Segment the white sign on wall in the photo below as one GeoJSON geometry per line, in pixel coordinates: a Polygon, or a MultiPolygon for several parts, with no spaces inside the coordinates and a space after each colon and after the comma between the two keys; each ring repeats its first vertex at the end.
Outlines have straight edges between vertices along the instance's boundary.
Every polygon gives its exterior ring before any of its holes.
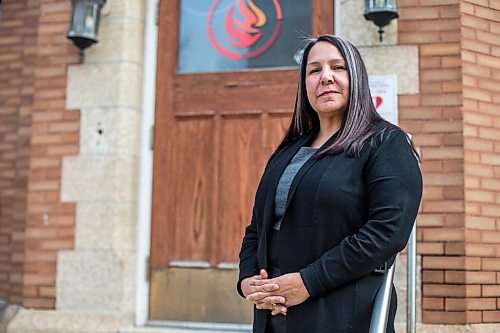
{"type": "Polygon", "coordinates": [[[398,124],[397,95],[397,79],[396,75],[371,75],[369,78],[369,83],[372,99],[378,113],[386,120],[396,125],[398,124]]]}

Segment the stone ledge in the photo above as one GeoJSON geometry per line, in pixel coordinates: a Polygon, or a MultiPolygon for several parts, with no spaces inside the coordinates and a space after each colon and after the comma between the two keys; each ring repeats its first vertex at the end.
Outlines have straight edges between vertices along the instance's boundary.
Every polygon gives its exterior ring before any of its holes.
{"type": "Polygon", "coordinates": [[[2,333],[6,332],[7,327],[10,322],[21,308],[20,306],[11,305],[7,305],[7,303],[0,302],[0,305],[4,305],[5,307],[0,308],[0,333],[2,333]]]}
{"type": "Polygon", "coordinates": [[[74,313],[50,310],[37,310],[21,309],[7,327],[6,333],[117,333],[121,327],[129,326],[133,322],[133,318],[129,316],[118,316],[91,314],[74,313]]]}
{"type": "Polygon", "coordinates": [[[500,323],[498,324],[474,324],[470,325],[472,333],[496,333],[500,332],[500,323]]]}

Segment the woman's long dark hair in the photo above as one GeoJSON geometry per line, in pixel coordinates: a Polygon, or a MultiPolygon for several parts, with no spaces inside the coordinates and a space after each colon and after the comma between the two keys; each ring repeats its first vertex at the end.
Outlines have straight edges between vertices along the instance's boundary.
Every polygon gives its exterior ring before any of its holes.
{"type": "MultiPolygon", "coordinates": [[[[288,143],[314,129],[319,129],[319,117],[308,100],[305,81],[308,56],[311,49],[316,43],[322,41],[331,43],[339,50],[345,60],[350,81],[348,106],[346,111],[336,140],[328,147],[317,153],[318,157],[345,151],[351,156],[359,155],[365,143],[376,131],[374,124],[384,121],[377,112],[370,94],[367,72],[364,63],[358,50],[353,44],[337,36],[331,35],[322,35],[315,39],[310,40],[304,50],[301,62],[294,111],[290,126],[278,148],[279,149],[288,143]]],[[[380,135],[384,135],[386,127],[378,128],[380,135]]]]}

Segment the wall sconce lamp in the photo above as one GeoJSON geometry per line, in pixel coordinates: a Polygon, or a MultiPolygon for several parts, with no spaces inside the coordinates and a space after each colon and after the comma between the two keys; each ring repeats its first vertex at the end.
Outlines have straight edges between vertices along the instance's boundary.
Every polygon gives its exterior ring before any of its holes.
{"type": "Polygon", "coordinates": [[[366,20],[373,21],[373,23],[379,27],[379,39],[382,43],[384,31],[383,27],[389,24],[393,19],[398,18],[398,15],[396,7],[396,0],[365,0],[365,9],[364,16],[366,20]]]}
{"type": "Polygon", "coordinates": [[[72,4],[72,10],[69,31],[67,35],[80,50],[80,63],[83,62],[84,49],[93,44],[98,42],[98,32],[101,10],[107,0],[71,0],[72,4]]]}

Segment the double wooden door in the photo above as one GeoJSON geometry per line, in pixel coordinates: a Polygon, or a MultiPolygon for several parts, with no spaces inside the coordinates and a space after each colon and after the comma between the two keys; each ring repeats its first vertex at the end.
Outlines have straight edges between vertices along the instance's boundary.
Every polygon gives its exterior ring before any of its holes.
{"type": "MultiPolygon", "coordinates": [[[[235,287],[239,249],[244,230],[250,221],[253,200],[257,184],[268,157],[279,142],[289,124],[295,96],[297,80],[297,69],[274,69],[188,74],[177,74],[180,0],[161,0],[159,10],[158,51],[154,148],[153,194],[150,269],[150,320],[161,320],[223,322],[242,323],[251,321],[251,306],[237,296],[235,287]]],[[[333,0],[312,0],[312,34],[331,33],[333,28],[333,0]]]]}

